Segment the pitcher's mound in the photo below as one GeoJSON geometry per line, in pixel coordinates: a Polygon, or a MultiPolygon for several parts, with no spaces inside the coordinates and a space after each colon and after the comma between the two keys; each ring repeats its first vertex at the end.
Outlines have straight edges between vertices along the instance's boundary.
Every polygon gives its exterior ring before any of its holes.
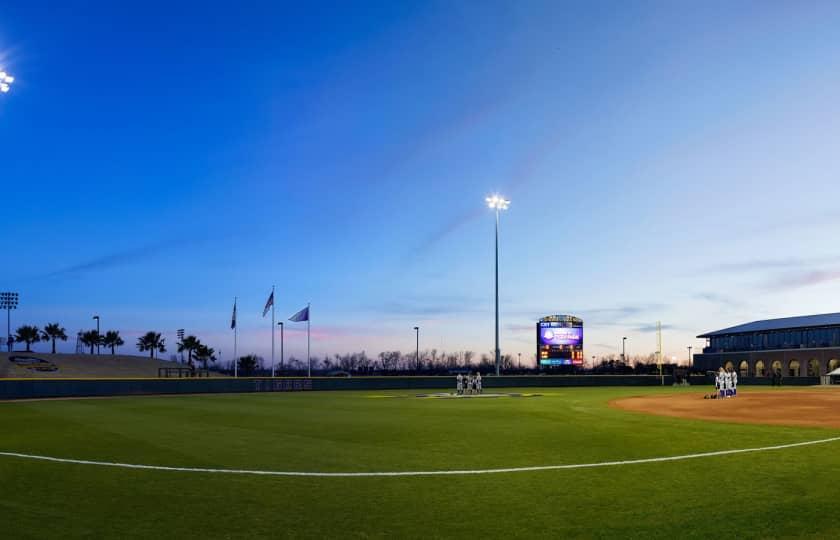
{"type": "Polygon", "coordinates": [[[632,397],[613,400],[609,405],[621,409],[667,416],[729,422],[840,428],[840,390],[830,389],[821,389],[786,391],[754,391],[739,389],[739,394],[736,398],[708,400],[703,398],[704,393],[697,393],[632,397]]]}

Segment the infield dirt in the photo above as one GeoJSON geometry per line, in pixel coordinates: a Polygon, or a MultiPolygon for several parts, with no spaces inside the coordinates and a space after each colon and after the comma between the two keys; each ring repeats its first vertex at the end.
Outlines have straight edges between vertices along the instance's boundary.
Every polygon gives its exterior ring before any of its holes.
{"type": "Polygon", "coordinates": [[[724,399],[704,399],[704,393],[696,393],[631,397],[616,399],[609,402],[611,406],[625,410],[666,416],[741,423],[840,428],[840,389],[831,389],[816,388],[805,390],[756,391],[739,389],[738,397],[724,399]]]}

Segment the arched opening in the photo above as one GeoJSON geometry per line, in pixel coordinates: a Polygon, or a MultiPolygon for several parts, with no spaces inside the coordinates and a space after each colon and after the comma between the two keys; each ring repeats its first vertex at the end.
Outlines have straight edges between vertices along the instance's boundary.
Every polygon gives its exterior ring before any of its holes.
{"type": "Polygon", "coordinates": [[[724,366],[724,369],[727,371],[734,369],[734,365],[732,361],[727,361],[724,366]]]}
{"type": "Polygon", "coordinates": [[[782,370],[782,365],[781,361],[777,360],[772,362],[771,367],[772,373],[774,374],[778,373],[781,374],[782,370]]]}
{"type": "Polygon", "coordinates": [[[800,374],[800,363],[798,360],[792,359],[789,364],[788,375],[792,377],[798,377],[800,374]]]}
{"type": "Polygon", "coordinates": [[[840,360],[836,359],[832,359],[830,360],[829,360],[827,369],[829,373],[830,372],[840,367],[840,360]]]}
{"type": "Polygon", "coordinates": [[[766,375],[764,362],[762,360],[758,360],[755,364],[755,373],[756,377],[763,377],[766,375]]]}
{"type": "Polygon", "coordinates": [[[808,376],[813,377],[817,377],[821,375],[820,370],[821,372],[819,360],[813,358],[809,360],[807,372],[808,376]]]}
{"type": "Polygon", "coordinates": [[[749,363],[745,360],[740,363],[739,370],[739,376],[741,377],[745,377],[749,376],[749,363]]]}

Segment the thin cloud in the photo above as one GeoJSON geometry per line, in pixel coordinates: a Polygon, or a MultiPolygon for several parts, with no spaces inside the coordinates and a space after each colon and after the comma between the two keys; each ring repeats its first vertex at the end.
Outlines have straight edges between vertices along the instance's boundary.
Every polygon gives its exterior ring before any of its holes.
{"type": "MultiPolygon", "coordinates": [[[[643,324],[645,325],[640,325],[633,328],[633,331],[639,333],[651,333],[655,332],[659,329],[656,324],[643,324]]],[[[672,330],[676,329],[676,326],[668,324],[661,324],[661,330],[672,330]]]]}
{"type": "Polygon", "coordinates": [[[731,308],[741,307],[742,303],[735,300],[713,292],[701,292],[695,295],[695,298],[701,300],[731,308]]]}
{"type": "Polygon", "coordinates": [[[446,238],[469,224],[478,220],[486,213],[484,208],[480,206],[478,208],[456,216],[450,219],[445,223],[434,231],[423,240],[411,254],[415,257],[424,254],[446,238]]]}
{"type": "Polygon", "coordinates": [[[834,269],[830,270],[806,270],[798,272],[789,272],[777,277],[767,284],[766,288],[771,290],[784,289],[790,289],[811,286],[834,281],[840,279],[840,269],[834,269]]]}
{"type": "Polygon", "coordinates": [[[388,315],[403,316],[438,316],[469,313],[474,313],[486,310],[486,301],[466,296],[450,296],[452,297],[422,298],[408,298],[398,301],[390,302],[372,309],[372,311],[388,315]]]}
{"type": "Polygon", "coordinates": [[[710,266],[705,269],[706,272],[726,273],[739,272],[749,272],[765,270],[779,270],[834,263],[840,261],[840,256],[831,256],[827,257],[816,257],[810,258],[796,257],[792,257],[769,259],[756,259],[744,261],[721,263],[710,266]]]}
{"type": "Polygon", "coordinates": [[[99,271],[115,267],[122,266],[145,260],[149,257],[160,253],[166,250],[167,246],[163,244],[153,244],[130,250],[114,252],[110,254],[104,255],[54,271],[45,275],[45,277],[55,277],[72,275],[95,271],[99,271]]]}

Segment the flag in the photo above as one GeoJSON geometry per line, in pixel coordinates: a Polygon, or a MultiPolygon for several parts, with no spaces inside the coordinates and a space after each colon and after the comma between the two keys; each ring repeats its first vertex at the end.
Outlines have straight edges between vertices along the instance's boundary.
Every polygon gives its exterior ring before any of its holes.
{"type": "Polygon", "coordinates": [[[300,322],[309,321],[309,305],[292,316],[289,320],[293,322],[300,322]]]}
{"type": "Polygon", "coordinates": [[[263,313],[263,317],[265,317],[269,310],[274,304],[274,292],[272,291],[265,305],[263,313]]]}
{"type": "Polygon", "coordinates": [[[237,313],[236,300],[233,307],[231,325],[231,329],[235,329],[236,327],[236,315],[237,313]]]}

